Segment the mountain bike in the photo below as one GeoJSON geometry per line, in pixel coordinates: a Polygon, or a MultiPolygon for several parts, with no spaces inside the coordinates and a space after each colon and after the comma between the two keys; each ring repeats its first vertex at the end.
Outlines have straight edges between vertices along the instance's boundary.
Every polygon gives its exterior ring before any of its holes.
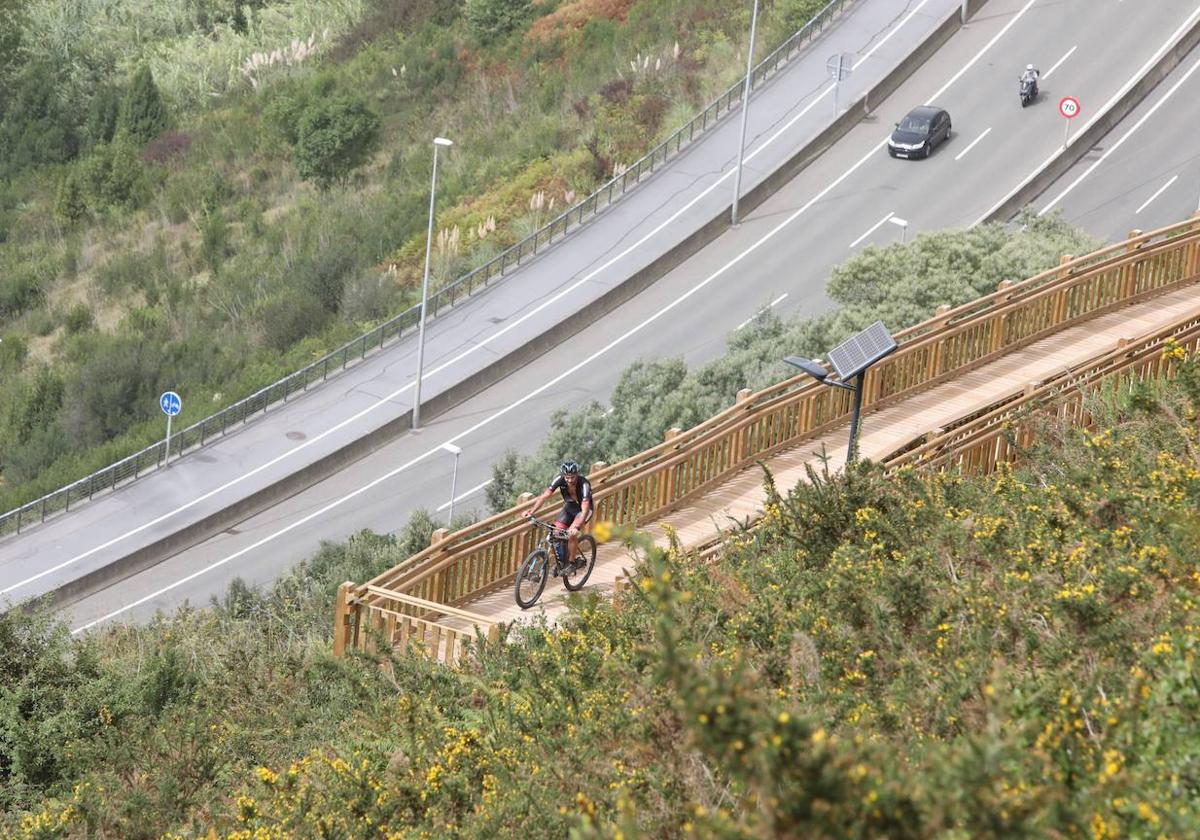
{"type": "Polygon", "coordinates": [[[579,534],[577,538],[578,554],[573,560],[567,561],[558,559],[557,543],[564,543],[562,554],[566,554],[567,531],[530,515],[530,523],[546,532],[538,544],[525,559],[519,568],[514,590],[516,602],[523,609],[531,608],[541,595],[549,578],[553,576],[562,578],[564,586],[571,591],[579,591],[589,578],[594,568],[596,556],[596,541],[590,534],[579,534]]]}

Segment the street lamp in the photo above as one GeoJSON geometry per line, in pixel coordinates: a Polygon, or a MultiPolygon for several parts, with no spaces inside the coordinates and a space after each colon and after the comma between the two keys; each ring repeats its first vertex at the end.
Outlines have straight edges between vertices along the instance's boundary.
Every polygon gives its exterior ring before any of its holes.
{"type": "Polygon", "coordinates": [[[449,148],[454,144],[451,140],[437,136],[433,141],[434,149],[426,250],[419,321],[419,331],[416,375],[411,428],[417,431],[420,427],[421,388],[422,380],[428,288],[430,269],[436,191],[439,147],[449,148]]]}
{"type": "Polygon", "coordinates": [[[906,243],[906,239],[908,224],[908,220],[893,216],[887,220],[890,222],[902,228],[902,235],[901,244],[906,243]]]}
{"type": "Polygon", "coordinates": [[[462,453],[462,449],[454,444],[447,442],[442,444],[441,449],[453,455],[454,460],[453,465],[452,482],[447,525],[452,524],[456,490],[456,486],[459,457],[462,453]]]}
{"type": "Polygon", "coordinates": [[[747,56],[747,69],[743,88],[741,122],[738,154],[732,210],[732,224],[736,226],[739,222],[739,202],[740,196],[744,153],[752,79],[753,60],[755,47],[757,18],[759,5],[758,0],[754,0],[753,6],[749,48],[747,56]]]}
{"type": "Polygon", "coordinates": [[[798,356],[786,356],[784,362],[800,369],[819,383],[854,392],[854,398],[847,454],[847,465],[851,464],[857,456],[857,440],[859,431],[865,373],[870,366],[896,350],[898,346],[880,320],[863,331],[847,340],[830,352],[829,356],[839,379],[829,379],[829,372],[822,363],[798,356]],[[847,384],[853,378],[854,385],[847,384]]]}

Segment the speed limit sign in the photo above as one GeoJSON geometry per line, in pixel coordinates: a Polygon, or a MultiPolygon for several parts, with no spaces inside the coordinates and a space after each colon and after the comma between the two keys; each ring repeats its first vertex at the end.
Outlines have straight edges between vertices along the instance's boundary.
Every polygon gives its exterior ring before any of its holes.
{"type": "Polygon", "coordinates": [[[1059,102],[1059,111],[1066,119],[1071,119],[1078,115],[1080,108],[1080,102],[1075,98],[1070,96],[1066,96],[1059,102]]]}

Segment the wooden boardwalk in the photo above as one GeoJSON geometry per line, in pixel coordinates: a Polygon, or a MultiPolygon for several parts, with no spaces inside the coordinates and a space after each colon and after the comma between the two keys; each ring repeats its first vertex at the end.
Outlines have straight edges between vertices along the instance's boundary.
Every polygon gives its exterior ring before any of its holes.
{"type": "MultiPolygon", "coordinates": [[[[1150,333],[1192,313],[1200,313],[1200,287],[1190,285],[1155,298],[1102,315],[1006,355],[953,380],[930,388],[882,410],[864,414],[859,446],[862,456],[878,461],[919,436],[976,413],[1003,398],[1117,348],[1120,341],[1150,333]]],[[[765,499],[760,468],[749,467],[710,491],[644,527],[659,546],[667,543],[664,525],[672,526],[685,546],[705,545],[732,523],[758,517],[765,499]]],[[[844,425],[826,435],[805,442],[764,460],[774,475],[777,486],[784,493],[806,477],[806,464],[819,465],[819,452],[826,451],[831,471],[844,465],[849,429],[844,425]]],[[[497,622],[555,620],[567,611],[567,592],[557,579],[550,580],[540,602],[527,612],[516,606],[511,585],[464,605],[463,609],[497,622]]],[[[584,591],[610,594],[624,569],[632,570],[635,561],[623,545],[601,545],[595,569],[584,591]]],[[[468,624],[444,617],[440,623],[468,630],[468,624]]]]}

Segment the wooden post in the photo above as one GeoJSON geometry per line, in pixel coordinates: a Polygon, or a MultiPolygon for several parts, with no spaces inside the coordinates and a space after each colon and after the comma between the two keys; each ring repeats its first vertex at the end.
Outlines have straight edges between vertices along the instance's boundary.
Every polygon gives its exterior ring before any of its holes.
{"type": "MultiPolygon", "coordinates": [[[[733,447],[731,457],[731,466],[740,463],[745,457],[745,445],[746,427],[742,426],[736,431],[733,440],[733,447]]],[[[735,397],[735,406],[746,404],[753,398],[754,392],[748,388],[743,388],[738,391],[735,397]]]]}
{"type": "MultiPolygon", "coordinates": [[[[661,484],[659,507],[662,508],[669,506],[674,496],[676,467],[671,467],[666,469],[664,478],[661,484]]],[[[665,432],[664,438],[664,442],[669,443],[680,435],[682,431],[679,427],[672,427],[665,432]]]]}
{"type": "MultiPolygon", "coordinates": [[[[443,592],[446,574],[449,570],[435,572],[430,583],[431,588],[429,600],[440,602],[444,602],[446,599],[443,592]]],[[[438,545],[448,539],[450,533],[447,528],[438,528],[433,531],[430,543],[431,547],[438,545]]]]}
{"type": "Polygon", "coordinates": [[[350,624],[352,617],[357,620],[357,610],[351,611],[350,599],[356,585],[351,581],[347,581],[339,586],[335,597],[333,639],[333,655],[339,658],[344,655],[350,634],[350,624]]]}
{"type": "MultiPolygon", "coordinates": [[[[527,529],[521,539],[520,547],[517,552],[518,556],[514,561],[518,566],[531,549],[532,531],[527,529]]],[[[518,495],[517,506],[523,509],[527,508],[534,499],[534,494],[528,492],[524,492],[518,495]]]]}
{"type": "MultiPolygon", "coordinates": [[[[1136,280],[1137,272],[1135,263],[1131,261],[1122,267],[1122,275],[1121,296],[1124,301],[1133,297],[1136,291],[1136,280]]],[[[1142,230],[1134,228],[1129,231],[1125,252],[1130,253],[1138,250],[1140,244],[1133,241],[1142,234],[1142,230]]]]}
{"type": "MultiPolygon", "coordinates": [[[[1060,289],[1054,300],[1052,316],[1052,323],[1044,326],[1051,326],[1059,324],[1066,318],[1067,302],[1068,293],[1066,289],[1060,289]]],[[[1060,256],[1060,263],[1059,280],[1065,280],[1071,276],[1071,270],[1065,267],[1075,258],[1069,254],[1060,256]]]]}

